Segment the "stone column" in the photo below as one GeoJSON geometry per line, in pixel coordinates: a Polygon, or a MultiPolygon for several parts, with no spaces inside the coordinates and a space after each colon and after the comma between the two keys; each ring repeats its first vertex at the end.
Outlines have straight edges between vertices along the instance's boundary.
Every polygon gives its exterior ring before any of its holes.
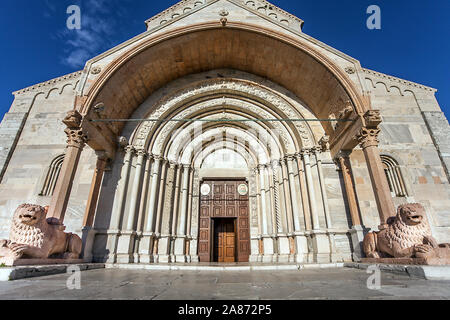
{"type": "Polygon", "coordinates": [[[344,183],[347,200],[349,207],[352,222],[353,226],[357,226],[361,225],[361,221],[355,192],[355,187],[353,183],[353,176],[352,174],[350,158],[349,159],[350,152],[340,151],[337,157],[342,172],[344,183]]]}
{"type": "Polygon", "coordinates": [[[176,262],[186,262],[186,251],[185,253],[186,245],[186,225],[187,211],[188,199],[189,185],[190,165],[183,165],[182,183],[180,211],[180,219],[177,238],[175,244],[175,258],[176,262]]]}
{"type": "Polygon", "coordinates": [[[152,168],[152,174],[150,190],[150,196],[148,204],[147,218],[142,236],[139,247],[140,261],[143,263],[149,263],[153,262],[153,258],[152,254],[153,248],[153,243],[155,235],[154,230],[154,219],[156,207],[156,198],[158,193],[157,189],[159,181],[159,176],[161,161],[161,157],[157,156],[153,156],[154,160],[152,168]]]}
{"type": "Polygon", "coordinates": [[[145,162],[144,176],[143,179],[141,195],[140,200],[138,217],[136,231],[137,231],[135,244],[134,257],[134,263],[141,263],[140,254],[140,242],[142,238],[143,234],[143,227],[148,197],[148,192],[150,180],[151,172],[152,156],[147,154],[147,159],[145,162]]]}
{"type": "Polygon", "coordinates": [[[132,157],[135,149],[131,146],[127,146],[125,149],[125,154],[124,161],[122,167],[120,179],[114,201],[114,205],[111,217],[110,227],[108,231],[108,247],[110,251],[108,262],[113,263],[117,262],[116,259],[118,250],[118,242],[120,234],[120,226],[122,218],[125,202],[126,193],[128,188],[129,177],[132,157]]]}
{"type": "Polygon", "coordinates": [[[96,152],[97,158],[96,166],[91,184],[91,187],[88,200],[84,217],[83,222],[83,227],[92,227],[94,221],[98,200],[98,198],[103,178],[104,172],[108,159],[105,152],[96,152]]]}
{"type": "Polygon", "coordinates": [[[291,155],[286,157],[289,178],[290,192],[290,193],[292,205],[292,211],[295,231],[301,231],[301,227],[299,219],[299,216],[300,210],[297,198],[298,190],[297,190],[295,181],[294,172],[293,166],[294,156],[291,155]]]}
{"type": "Polygon", "coordinates": [[[330,255],[331,253],[329,239],[324,230],[321,230],[319,220],[319,214],[316,199],[314,184],[314,180],[312,175],[311,160],[310,155],[315,154],[316,149],[303,150],[303,156],[308,190],[310,209],[311,207],[312,225],[313,229],[311,233],[311,237],[313,250],[313,256],[314,262],[321,263],[325,263],[330,262],[330,255]]]}
{"type": "Polygon", "coordinates": [[[332,222],[330,214],[328,199],[328,195],[327,195],[325,182],[323,172],[321,153],[321,150],[317,150],[315,155],[316,155],[317,170],[318,172],[320,187],[322,196],[322,200],[327,228],[332,228],[332,222]]]}
{"type": "Polygon", "coordinates": [[[301,153],[298,153],[296,156],[299,175],[298,176],[302,207],[305,226],[305,230],[308,231],[312,230],[311,213],[309,202],[308,192],[307,188],[305,171],[303,157],[301,153]]]}
{"type": "Polygon", "coordinates": [[[98,198],[101,186],[103,179],[104,172],[108,159],[105,152],[96,152],[97,156],[96,169],[95,169],[91,185],[89,196],[83,221],[82,237],[83,243],[83,248],[82,252],[84,261],[88,262],[92,262],[92,254],[93,244],[95,237],[96,232],[93,226],[96,211],[98,202],[98,198]]]}
{"type": "Polygon", "coordinates": [[[310,158],[310,154],[315,152],[311,149],[307,150],[306,148],[303,152],[303,157],[307,184],[309,200],[312,218],[312,224],[313,230],[320,230],[319,220],[316,199],[315,195],[314,182],[312,175],[310,158]]]}
{"type": "Polygon", "coordinates": [[[268,236],[267,215],[266,203],[267,205],[266,198],[266,193],[265,174],[265,170],[264,165],[260,165],[258,166],[259,172],[260,183],[261,201],[261,207],[262,227],[262,235],[268,236]]]}
{"type": "Polygon", "coordinates": [[[355,187],[353,181],[353,176],[351,168],[350,152],[340,151],[337,156],[338,161],[340,166],[344,182],[346,196],[350,212],[352,223],[352,227],[350,231],[353,246],[354,250],[353,255],[353,259],[358,262],[363,256],[362,243],[364,236],[364,229],[361,224],[359,209],[356,197],[355,187]]]}
{"type": "Polygon", "coordinates": [[[128,213],[128,219],[122,223],[122,229],[118,240],[117,257],[117,263],[132,263],[134,258],[133,251],[134,240],[136,233],[134,230],[134,226],[136,215],[137,198],[139,190],[140,178],[144,156],[143,152],[140,158],[136,164],[136,169],[133,183],[130,182],[131,167],[136,150],[132,146],[128,146],[126,149],[127,154],[125,158],[125,165],[124,163],[126,182],[120,193],[119,200],[120,198],[120,216],[125,218],[125,207],[127,199],[128,190],[131,186],[130,209],[128,213]],[[137,175],[139,170],[139,177],[137,175]]]}
{"type": "Polygon", "coordinates": [[[128,231],[135,231],[135,225],[139,207],[140,198],[138,198],[141,189],[142,175],[143,166],[147,153],[143,150],[138,150],[138,158],[136,164],[135,174],[134,179],[132,186],[130,202],[130,209],[127,222],[126,229],[128,231]]]}
{"type": "Polygon", "coordinates": [[[65,132],[68,138],[67,143],[67,150],[64,159],[61,171],[58,178],[47,216],[49,218],[56,218],[60,224],[63,224],[65,215],[71,192],[81,153],[87,141],[87,137],[81,128],[82,117],[78,111],[70,111],[62,122],[67,126],[65,132]]]}
{"type": "Polygon", "coordinates": [[[330,214],[328,198],[325,181],[323,171],[323,158],[324,152],[329,152],[329,143],[328,145],[329,137],[325,135],[319,142],[321,146],[316,149],[316,158],[317,168],[319,179],[323,205],[324,211],[325,220],[327,229],[327,234],[329,238],[330,252],[331,250],[330,257],[331,262],[335,262],[340,258],[336,251],[335,239],[335,235],[336,231],[333,229],[333,225],[330,214]]]}
{"type": "Polygon", "coordinates": [[[396,214],[396,212],[392,197],[382,163],[378,147],[378,136],[380,132],[379,125],[381,121],[380,111],[376,110],[371,110],[364,115],[365,125],[360,131],[357,137],[363,150],[370,176],[381,221],[380,230],[387,227],[387,220],[392,216],[396,214]]]}
{"type": "Polygon", "coordinates": [[[290,196],[291,200],[293,220],[294,224],[294,240],[296,248],[296,253],[295,260],[299,263],[304,262],[307,255],[308,250],[307,243],[307,239],[305,233],[301,231],[300,216],[300,212],[303,211],[303,206],[298,203],[298,194],[300,194],[300,190],[296,189],[298,185],[295,180],[294,167],[295,155],[288,155],[286,159],[289,181],[290,196]]]}
{"type": "Polygon", "coordinates": [[[150,191],[150,196],[148,213],[146,225],[144,230],[148,233],[149,232],[153,232],[154,230],[154,219],[156,208],[157,186],[158,188],[160,166],[161,164],[161,157],[155,156],[155,157],[152,176],[152,181],[150,191]]]}
{"type": "Polygon", "coordinates": [[[274,249],[274,243],[272,238],[269,234],[268,213],[271,211],[268,205],[267,193],[269,191],[268,175],[266,167],[268,165],[259,165],[260,173],[261,195],[262,212],[263,226],[263,231],[262,238],[264,245],[264,251],[262,259],[262,262],[273,262],[273,257],[275,252],[274,249]]]}

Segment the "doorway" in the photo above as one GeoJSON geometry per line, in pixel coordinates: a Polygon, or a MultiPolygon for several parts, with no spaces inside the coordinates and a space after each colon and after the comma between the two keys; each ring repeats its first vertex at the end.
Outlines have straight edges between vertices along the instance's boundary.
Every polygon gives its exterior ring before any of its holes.
{"type": "Polygon", "coordinates": [[[228,180],[209,180],[205,179],[202,183],[200,193],[199,235],[198,244],[198,253],[200,262],[248,262],[250,254],[249,191],[248,184],[244,179],[228,180]]]}
{"type": "Polygon", "coordinates": [[[220,219],[213,219],[214,229],[213,248],[213,262],[218,262],[231,263],[236,262],[236,219],[222,218],[220,219]]]}

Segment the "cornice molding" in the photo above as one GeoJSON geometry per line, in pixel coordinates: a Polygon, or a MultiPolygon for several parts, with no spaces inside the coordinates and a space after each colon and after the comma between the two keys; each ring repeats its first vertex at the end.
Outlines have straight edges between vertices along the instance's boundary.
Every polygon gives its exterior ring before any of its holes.
{"type": "Polygon", "coordinates": [[[24,88],[19,90],[12,93],[14,95],[24,94],[28,92],[32,92],[37,90],[40,89],[54,85],[60,82],[70,80],[74,80],[80,78],[83,72],[82,69],[81,71],[77,71],[73,73],[68,74],[43,82],[24,88]]]}

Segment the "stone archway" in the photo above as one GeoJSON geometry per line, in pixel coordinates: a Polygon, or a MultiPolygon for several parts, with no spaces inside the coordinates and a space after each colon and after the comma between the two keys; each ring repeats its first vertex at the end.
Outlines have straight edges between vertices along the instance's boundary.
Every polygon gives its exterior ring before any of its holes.
{"type": "MultiPolygon", "coordinates": [[[[129,50],[113,62],[89,85],[83,86],[76,103],[76,109],[65,121],[68,127],[69,148],[48,214],[62,220],[71,188],[71,182],[81,150],[86,142],[103,156],[113,158],[117,152],[116,142],[125,128],[125,121],[94,122],[104,119],[129,119],[147,97],[174,80],[190,74],[221,68],[227,68],[247,72],[268,79],[284,88],[302,100],[309,109],[309,114],[319,121],[327,138],[322,140],[326,146],[318,149],[319,139],[301,122],[280,121],[268,124],[255,121],[263,131],[274,130],[280,133],[276,138],[269,134],[274,145],[265,152],[270,155],[273,148],[280,150],[268,163],[258,163],[258,176],[270,176],[273,180],[261,178],[259,183],[260,193],[262,216],[269,209],[277,211],[277,205],[267,200],[267,195],[276,202],[274,187],[280,174],[294,187],[284,189],[290,211],[301,212],[300,194],[305,188],[294,182],[295,174],[302,176],[301,167],[308,187],[310,217],[305,219],[305,225],[311,225],[313,230],[319,231],[319,222],[312,184],[311,156],[320,164],[318,152],[330,150],[333,157],[344,160],[345,154],[339,151],[350,151],[360,142],[364,150],[382,223],[395,212],[377,148],[377,137],[381,120],[377,112],[371,110],[369,99],[363,95],[337,65],[302,40],[293,38],[256,26],[240,23],[229,23],[225,28],[209,22],[171,31],[165,34],[152,37],[129,50]],[[331,120],[353,120],[335,125],[331,120]]],[[[158,122],[145,122],[135,130],[122,165],[122,175],[128,178],[134,152],[137,153],[136,167],[143,171],[146,157],[151,154],[153,178],[165,171],[167,181],[173,184],[182,183],[183,191],[180,196],[182,205],[187,207],[186,198],[189,194],[183,186],[194,180],[189,164],[167,156],[162,150],[179,150],[169,148],[173,142],[164,134],[177,129],[184,130],[186,126],[163,120],[167,117],[204,117],[206,121],[218,114],[220,98],[227,106],[224,116],[252,119],[270,116],[277,120],[302,118],[302,112],[256,85],[226,79],[212,84],[204,83],[204,87],[190,86],[185,96],[170,97],[157,108],[148,111],[158,122]],[[175,112],[180,102],[181,112],[175,112]],[[207,102],[199,100],[207,96],[207,102]],[[210,114],[202,114],[206,109],[210,114]],[[179,182],[173,181],[182,176],[179,182]]],[[[118,248],[123,247],[127,257],[136,235],[132,229],[138,218],[129,216],[125,235],[120,228],[120,222],[125,209],[126,184],[117,197],[119,203],[114,210],[111,242],[118,248]]],[[[288,237],[289,245],[283,244],[283,248],[290,252],[295,245],[297,256],[303,254],[306,243],[305,235],[288,237]]],[[[255,243],[251,247],[271,248],[268,252],[276,253],[278,242],[269,236],[255,243]]],[[[158,185],[151,183],[149,200],[152,210],[157,210],[157,203],[165,200],[157,196],[158,185]]],[[[142,243],[148,252],[148,262],[154,249],[154,231],[146,230],[147,239],[142,243]]],[[[140,191],[136,188],[130,192],[134,211],[138,206],[136,198],[140,191]]],[[[346,192],[352,210],[352,199],[353,187],[346,183],[346,192]]],[[[302,227],[295,215],[290,221],[296,232],[302,227]]],[[[153,227],[157,214],[147,216],[147,227],[153,227]]],[[[316,241],[316,247],[323,234],[317,232],[313,237],[316,241]]],[[[87,216],[95,215],[95,208],[90,206],[87,216]]],[[[93,190],[97,187],[98,179],[93,182],[93,190]]],[[[350,171],[344,170],[345,175],[351,175],[350,171]]],[[[170,247],[169,243],[166,247],[169,256],[170,247]]]]}

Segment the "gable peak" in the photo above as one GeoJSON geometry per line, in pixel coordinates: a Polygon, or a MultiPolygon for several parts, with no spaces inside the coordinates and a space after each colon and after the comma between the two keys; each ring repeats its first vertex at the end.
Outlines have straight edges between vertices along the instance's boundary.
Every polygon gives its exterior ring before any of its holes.
{"type": "MultiPolygon", "coordinates": [[[[256,14],[264,16],[284,25],[285,26],[296,31],[301,31],[304,23],[304,21],[265,0],[223,0],[235,4],[256,14]]],[[[145,21],[148,30],[152,30],[159,27],[180,19],[192,13],[200,10],[221,0],[182,0],[160,13],[145,21]]]]}

